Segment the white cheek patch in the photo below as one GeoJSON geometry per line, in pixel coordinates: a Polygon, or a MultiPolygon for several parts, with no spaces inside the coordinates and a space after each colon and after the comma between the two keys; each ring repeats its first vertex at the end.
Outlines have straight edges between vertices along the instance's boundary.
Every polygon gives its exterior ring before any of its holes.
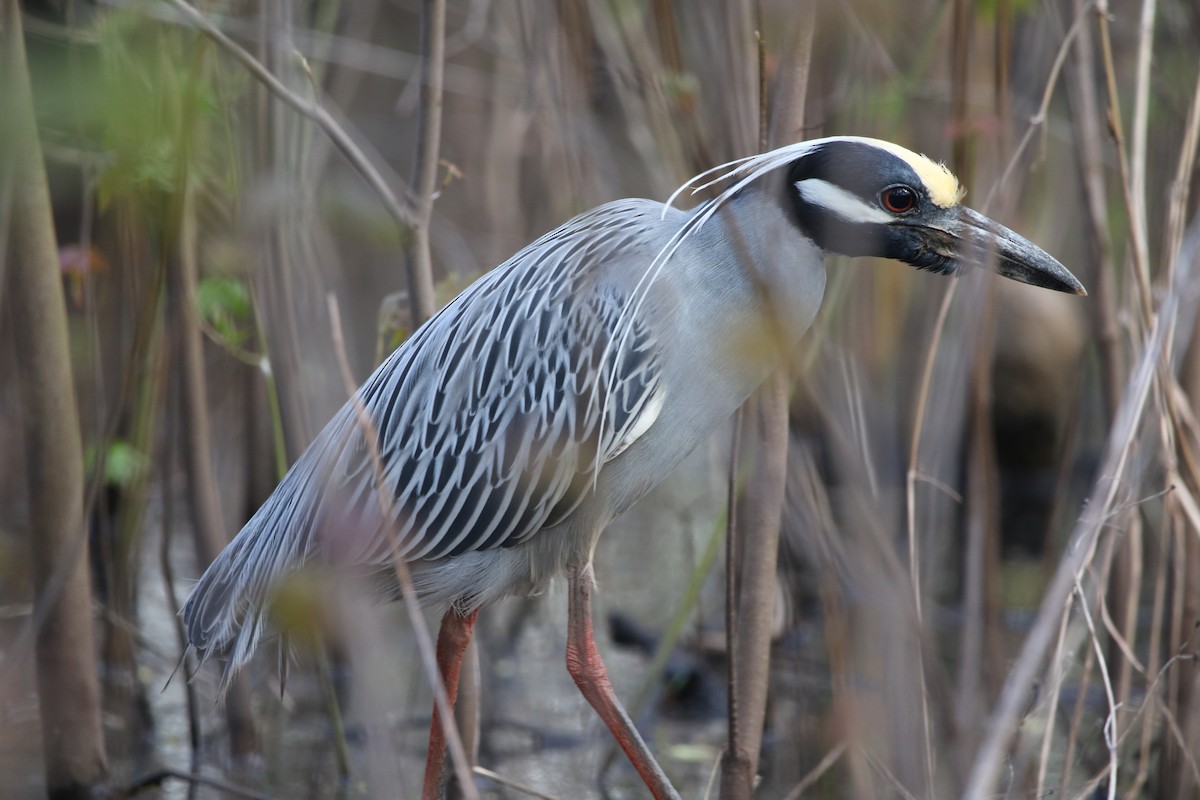
{"type": "Polygon", "coordinates": [[[827,181],[815,178],[811,178],[796,182],[795,187],[805,202],[822,207],[848,222],[880,224],[893,222],[894,217],[882,209],[868,204],[852,193],[827,181]]]}

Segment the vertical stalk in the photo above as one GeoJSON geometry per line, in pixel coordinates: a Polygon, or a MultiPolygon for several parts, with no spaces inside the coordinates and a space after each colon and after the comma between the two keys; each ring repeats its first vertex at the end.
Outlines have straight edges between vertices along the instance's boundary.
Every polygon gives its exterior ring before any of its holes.
{"type": "Polygon", "coordinates": [[[413,245],[409,260],[409,293],[414,327],[419,326],[435,312],[429,231],[431,223],[439,159],[442,114],[445,36],[445,0],[424,0],[422,7],[419,132],[413,172],[413,185],[417,194],[413,245]]]}
{"type": "Polygon", "coordinates": [[[6,111],[0,118],[0,154],[5,154],[2,172],[12,176],[9,252],[21,254],[9,262],[7,252],[0,253],[7,265],[6,286],[18,361],[19,385],[31,520],[30,545],[33,566],[35,651],[47,791],[51,798],[89,798],[106,778],[107,760],[100,719],[100,692],[94,662],[91,596],[83,507],[84,482],[82,444],[72,376],[65,303],[62,290],[49,193],[35,118],[19,3],[9,0],[0,7],[0,62],[6,111]]]}
{"type": "MultiPolygon", "coordinates": [[[[273,220],[263,242],[261,267],[255,273],[255,293],[261,317],[263,350],[267,354],[269,369],[267,387],[273,415],[278,408],[277,423],[283,434],[283,447],[289,463],[296,460],[315,435],[307,394],[301,386],[302,339],[297,317],[303,293],[297,290],[295,277],[306,272],[302,249],[294,244],[304,235],[302,222],[293,204],[286,204],[279,219],[273,220]]],[[[272,180],[284,185],[293,176],[304,175],[302,165],[291,159],[299,123],[285,107],[290,101],[273,86],[266,84],[275,94],[263,87],[257,98],[258,121],[256,127],[260,134],[256,143],[258,166],[272,180]]],[[[258,40],[263,43],[287,42],[291,29],[290,0],[271,0],[262,5],[260,14],[261,32],[258,40]]],[[[264,59],[280,77],[276,82],[292,85],[300,80],[292,53],[284,48],[264,44],[264,59]]]]}
{"type": "MultiPolygon", "coordinates": [[[[736,601],[736,614],[727,615],[728,643],[731,667],[729,745],[721,761],[721,800],[747,800],[752,796],[760,753],[770,680],[770,650],[779,538],[785,494],[788,447],[788,377],[781,367],[752,397],[753,412],[738,420],[746,423],[757,452],[753,474],[735,531],[741,546],[730,538],[731,552],[737,552],[738,562],[728,564],[730,584],[728,597],[736,601]]],[[[802,128],[815,22],[815,5],[805,3],[797,21],[795,45],[786,48],[778,76],[778,89],[768,123],[765,72],[765,45],[760,8],[758,13],[759,59],[759,150],[764,150],[802,128]]],[[[753,264],[744,266],[753,276],[753,264]]],[[[735,466],[739,454],[733,453],[735,466]]]]}
{"type": "MultiPolygon", "coordinates": [[[[1144,232],[1148,233],[1146,214],[1146,175],[1147,157],[1148,109],[1150,93],[1150,74],[1153,50],[1153,25],[1156,8],[1156,0],[1143,0],[1138,30],[1138,44],[1135,88],[1131,138],[1130,167],[1131,194],[1134,200],[1132,224],[1144,232]]],[[[1147,247],[1147,236],[1142,236],[1143,247],[1147,247]]],[[[1148,256],[1143,252],[1142,260],[1148,260],[1148,256]]]]}
{"type": "MultiPolygon", "coordinates": [[[[1107,216],[1108,201],[1104,175],[1103,136],[1101,131],[1099,105],[1094,77],[1095,49],[1091,26],[1084,26],[1079,32],[1073,50],[1074,59],[1068,71],[1068,97],[1072,112],[1077,154],[1086,203],[1086,224],[1089,232],[1090,256],[1095,265],[1096,280],[1090,288],[1094,297],[1092,317],[1100,357],[1101,383],[1104,393],[1106,422],[1111,423],[1120,399],[1125,367],[1117,318],[1116,266],[1113,260],[1107,216]]],[[[1076,17],[1086,12],[1086,0],[1073,0],[1073,12],[1076,17]]]]}
{"type": "MultiPolygon", "coordinates": [[[[211,448],[212,441],[202,337],[195,300],[198,269],[198,232],[190,174],[193,138],[196,132],[196,90],[203,73],[208,44],[197,44],[189,66],[190,74],[181,101],[173,193],[167,218],[168,232],[164,237],[161,257],[167,280],[167,307],[175,327],[173,334],[176,353],[184,463],[197,552],[200,562],[206,566],[214,560],[227,541],[221,506],[220,494],[213,467],[211,448]]],[[[226,703],[226,715],[230,730],[231,750],[236,757],[242,757],[259,750],[247,687],[243,678],[231,687],[226,703]]]]}

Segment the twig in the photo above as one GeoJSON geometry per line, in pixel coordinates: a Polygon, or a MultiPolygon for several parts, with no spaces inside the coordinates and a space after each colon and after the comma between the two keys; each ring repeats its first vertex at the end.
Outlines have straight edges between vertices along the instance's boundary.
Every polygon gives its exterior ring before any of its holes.
{"type": "Polygon", "coordinates": [[[919,564],[919,549],[916,526],[915,486],[919,476],[925,477],[925,473],[919,468],[920,447],[927,409],[934,362],[944,331],[949,311],[958,285],[956,281],[950,283],[943,297],[926,355],[914,416],[906,484],[906,499],[908,550],[910,579],[912,584],[917,624],[922,624],[921,586],[919,564]]]}
{"type": "Polygon", "coordinates": [[[342,714],[332,676],[332,671],[327,644],[318,627],[313,648],[316,658],[318,684],[332,730],[335,760],[337,765],[339,779],[345,783],[351,776],[349,746],[342,714]]]}
{"type": "Polygon", "coordinates": [[[178,12],[189,22],[223,48],[276,96],[299,113],[313,120],[329,138],[351,165],[375,191],[389,213],[402,228],[412,228],[415,224],[412,210],[400,202],[391,188],[361,150],[324,107],[297,94],[282,83],[260,62],[221,31],[205,16],[184,0],[162,0],[178,12]]]}
{"type": "MultiPolygon", "coordinates": [[[[419,600],[397,536],[388,536],[391,552],[392,567],[398,580],[404,607],[412,625],[422,663],[434,695],[434,701],[445,731],[448,748],[462,792],[470,800],[478,800],[478,793],[471,778],[471,767],[454,719],[448,696],[438,669],[433,641],[420,609],[419,600]]],[[[391,495],[387,487],[376,427],[359,394],[350,371],[342,330],[339,307],[335,296],[331,292],[327,297],[333,344],[340,371],[354,409],[358,426],[373,467],[381,513],[384,521],[393,519],[391,495]]]]}
{"type": "Polygon", "coordinates": [[[1004,187],[1018,164],[1023,153],[1038,130],[1044,129],[1052,97],[1071,45],[1081,30],[1086,17],[1086,12],[1091,6],[1090,2],[1078,11],[1057,52],[1046,82],[1038,109],[1030,119],[1029,124],[1022,138],[1013,152],[1001,176],[992,185],[981,210],[986,211],[993,203],[996,196],[1004,187]]]}
{"type": "Polygon", "coordinates": [[[1104,734],[1105,746],[1109,753],[1109,767],[1108,796],[1109,800],[1115,800],[1116,796],[1119,763],[1117,747],[1117,712],[1119,707],[1116,701],[1107,663],[1088,604],[1088,600],[1083,590],[1081,578],[1077,576],[1075,580],[1075,591],[1080,601],[1078,605],[1087,626],[1099,666],[1101,677],[1109,707],[1109,711],[1104,726],[1104,734]]]}
{"type": "MultiPolygon", "coordinates": [[[[1189,767],[1196,786],[1200,786],[1200,764],[1191,752],[1186,736],[1179,726],[1178,721],[1170,709],[1164,705],[1161,709],[1176,745],[1182,758],[1189,767]]],[[[1156,702],[1162,703],[1156,697],[1156,702]]]]}
{"type": "MultiPolygon", "coordinates": [[[[1108,217],[1108,200],[1105,181],[1104,147],[1094,74],[1094,46],[1090,26],[1082,26],[1078,32],[1069,76],[1068,95],[1074,121],[1077,160],[1085,198],[1086,220],[1095,268],[1094,302],[1090,305],[1100,359],[1101,384],[1103,388],[1105,423],[1110,425],[1121,397],[1125,355],[1121,346],[1117,311],[1116,268],[1113,260],[1108,217]]],[[[1093,5],[1085,0],[1071,0],[1077,18],[1083,16],[1093,5]]]]}
{"type": "Polygon", "coordinates": [[[1073,589],[1079,572],[1091,557],[1109,508],[1114,504],[1146,404],[1167,331],[1173,327],[1178,304],[1175,296],[1169,296],[1154,322],[1110,433],[1107,449],[1090,500],[1074,530],[1070,544],[1046,592],[1035,622],[1007,679],[972,768],[963,797],[967,800],[983,800],[990,796],[1004,754],[1041,663],[1057,628],[1056,621],[1073,589]]]}
{"type": "Polygon", "coordinates": [[[1144,207],[1144,197],[1141,202],[1134,196],[1130,173],[1130,160],[1126,150],[1126,139],[1122,122],[1109,27],[1108,0],[1099,0],[1096,9],[1101,42],[1102,57],[1109,104],[1108,121],[1117,153],[1121,187],[1127,211],[1130,216],[1130,238],[1132,247],[1138,298],[1143,324],[1148,324],[1153,315],[1145,227],[1138,222],[1144,218],[1144,212],[1138,210],[1144,207]]]}
{"type": "MultiPolygon", "coordinates": [[[[906,500],[909,570],[916,624],[919,629],[923,623],[922,597],[918,537],[916,527],[916,512],[915,489],[919,469],[919,454],[935,358],[944,332],[949,310],[956,292],[957,282],[952,282],[944,294],[926,356],[914,419],[914,423],[906,481],[906,500]]],[[[928,790],[933,791],[932,736],[923,652],[921,651],[918,673],[922,716],[922,729],[925,770],[928,790]]]]}
{"type": "Polygon", "coordinates": [[[1200,137],[1200,75],[1198,75],[1187,119],[1176,172],[1170,188],[1170,199],[1165,237],[1164,255],[1165,265],[1163,281],[1166,286],[1173,286],[1185,230],[1185,217],[1187,213],[1189,193],[1194,171],[1200,137]]]}
{"type": "Polygon", "coordinates": [[[886,765],[872,755],[867,749],[860,747],[860,751],[863,756],[869,765],[886,779],[890,783],[891,787],[898,795],[906,800],[917,800],[916,796],[911,793],[887,767],[886,765]]]}
{"type": "Polygon", "coordinates": [[[212,787],[226,793],[254,800],[277,800],[276,796],[265,793],[216,778],[194,773],[185,772],[168,768],[159,770],[143,777],[124,789],[118,792],[118,796],[124,798],[132,798],[145,791],[159,786],[169,779],[176,779],[190,783],[212,787]]]}
{"type": "Polygon", "coordinates": [[[1038,764],[1035,797],[1043,797],[1047,769],[1052,741],[1056,732],[1055,724],[1060,694],[1066,676],[1063,654],[1069,625],[1071,604],[1069,600],[1061,615],[1058,638],[1053,658],[1056,674],[1051,684],[1049,695],[1046,701],[1047,717],[1043,725],[1043,737],[1038,764]]]}
{"type": "Polygon", "coordinates": [[[814,784],[831,768],[837,763],[847,748],[847,742],[842,740],[824,756],[818,764],[810,770],[784,798],[784,800],[799,800],[803,793],[814,784]]]}
{"type": "MultiPolygon", "coordinates": [[[[1067,796],[1075,752],[1077,748],[1082,721],[1095,663],[1096,655],[1093,649],[1087,648],[1081,672],[1076,687],[1076,699],[1070,722],[1065,750],[1062,759],[1063,766],[1060,777],[1058,794],[1061,798],[1067,796]]],[[[1065,608],[1063,614],[1067,613],[1065,608]]]]}
{"type": "MultiPolygon", "coordinates": [[[[703,550],[690,576],[686,587],[645,671],[644,682],[628,707],[630,718],[637,719],[655,689],[662,680],[667,663],[683,637],[687,625],[695,616],[701,592],[716,563],[721,550],[721,543],[727,540],[727,512],[720,515],[709,534],[703,550]]],[[[602,760],[602,774],[609,769],[620,752],[616,742],[609,744],[602,760]]],[[[738,481],[739,489],[745,481],[738,481]]],[[[736,491],[731,490],[731,495],[736,495],[736,491]]]]}
{"type": "Polygon", "coordinates": [[[407,259],[410,304],[414,328],[433,315],[435,309],[430,244],[430,229],[439,160],[443,96],[445,32],[445,0],[423,0],[421,21],[421,51],[419,129],[412,183],[417,190],[412,255],[407,259]]]}
{"type": "MultiPolygon", "coordinates": [[[[175,591],[175,582],[170,557],[170,549],[176,512],[173,482],[169,479],[161,481],[163,512],[161,517],[159,559],[165,594],[168,604],[167,610],[173,622],[181,655],[179,663],[185,670],[185,676],[191,673],[189,645],[183,622],[178,613],[180,607],[175,591]]],[[[194,773],[198,770],[201,744],[201,734],[195,685],[192,680],[182,680],[185,695],[191,766],[194,773]]],[[[163,474],[170,475],[173,467],[177,430],[176,418],[178,406],[169,397],[165,410],[165,434],[162,440],[161,468],[163,474]]]]}
{"type": "MultiPolygon", "coordinates": [[[[1134,203],[1130,210],[1132,226],[1142,231],[1142,246],[1147,247],[1146,186],[1148,111],[1150,92],[1150,77],[1153,49],[1153,25],[1157,0],[1143,0],[1138,29],[1138,44],[1133,117],[1131,123],[1132,133],[1130,159],[1130,190],[1134,203]]],[[[1148,255],[1144,252],[1141,259],[1148,261],[1148,255]]]]}
{"type": "Polygon", "coordinates": [[[738,526],[740,511],[738,501],[738,476],[742,441],[741,432],[750,411],[745,405],[738,409],[733,418],[731,437],[730,466],[728,471],[725,543],[726,547],[725,604],[725,645],[728,658],[727,677],[727,750],[735,753],[740,739],[738,691],[738,662],[735,655],[737,649],[738,583],[738,526]]]}
{"type": "Polygon", "coordinates": [[[476,765],[471,768],[473,773],[526,795],[544,800],[561,800],[556,796],[543,793],[533,788],[486,768],[476,765]]]}
{"type": "MultiPolygon", "coordinates": [[[[1134,652],[1132,647],[1115,623],[1111,616],[1107,603],[1100,603],[1099,608],[1102,622],[1106,631],[1129,664],[1139,673],[1145,675],[1146,669],[1134,652]]],[[[1138,593],[1132,590],[1131,595],[1135,599],[1138,593]]],[[[1137,585],[1141,581],[1131,581],[1132,585],[1137,585]]]]}

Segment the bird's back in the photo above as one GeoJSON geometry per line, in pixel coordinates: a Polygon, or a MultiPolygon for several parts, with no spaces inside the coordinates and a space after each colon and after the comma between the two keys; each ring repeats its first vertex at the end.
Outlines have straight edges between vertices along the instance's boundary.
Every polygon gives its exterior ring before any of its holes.
{"type": "Polygon", "coordinates": [[[644,430],[661,403],[659,348],[652,329],[636,311],[640,280],[685,216],[651,201],[627,200],[602,206],[543,236],[465,290],[391,355],[326,426],[254,516],[204,574],[182,610],[191,643],[203,657],[229,651],[227,674],[247,660],[266,630],[269,599],[280,578],[310,562],[317,561],[368,573],[386,570],[394,557],[436,563],[474,552],[513,547],[568,517],[595,484],[596,473],[644,430]]]}

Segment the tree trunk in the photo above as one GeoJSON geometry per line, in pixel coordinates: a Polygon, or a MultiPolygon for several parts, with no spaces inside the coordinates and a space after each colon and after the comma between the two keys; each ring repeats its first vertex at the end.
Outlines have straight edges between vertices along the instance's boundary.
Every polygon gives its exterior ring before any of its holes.
{"type": "Polygon", "coordinates": [[[11,180],[12,195],[10,251],[14,256],[8,265],[7,301],[15,330],[31,518],[31,549],[35,590],[33,624],[37,625],[35,650],[47,789],[50,798],[87,798],[106,777],[107,767],[100,716],[100,693],[94,662],[90,583],[83,512],[83,461],[81,439],[71,372],[66,317],[48,189],[34,116],[18,2],[7,0],[2,6],[3,62],[0,74],[7,78],[4,125],[0,133],[0,151],[14,156],[5,166],[11,180]]]}

